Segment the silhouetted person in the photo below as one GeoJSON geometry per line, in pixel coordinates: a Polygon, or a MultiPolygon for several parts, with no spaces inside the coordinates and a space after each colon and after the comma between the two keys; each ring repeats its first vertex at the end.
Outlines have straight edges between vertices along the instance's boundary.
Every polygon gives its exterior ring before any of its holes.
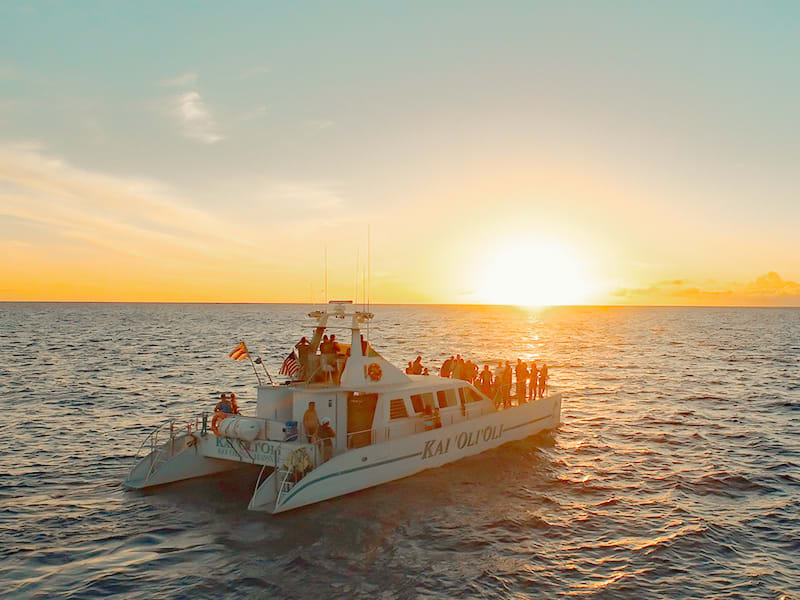
{"type": "Polygon", "coordinates": [[[454,356],[450,356],[449,358],[444,361],[440,370],[440,375],[443,377],[451,377],[454,361],[454,356]]]}
{"type": "Polygon", "coordinates": [[[539,387],[538,385],[539,392],[539,397],[542,398],[544,397],[548,375],[548,368],[546,364],[547,363],[543,363],[539,375],[539,387]]]}
{"type": "Polygon", "coordinates": [[[484,367],[479,376],[480,388],[482,392],[486,395],[491,398],[492,384],[492,374],[487,363],[484,367]]]}
{"type": "Polygon", "coordinates": [[[525,363],[518,359],[515,369],[516,373],[516,393],[518,404],[521,404],[525,402],[526,386],[528,375],[528,371],[525,363]]]}
{"type": "Polygon", "coordinates": [[[506,407],[510,405],[510,398],[512,383],[513,373],[512,368],[509,361],[505,361],[502,379],[503,389],[503,402],[506,407]]]}
{"type": "Polygon", "coordinates": [[[535,361],[531,361],[530,374],[530,378],[529,395],[532,400],[536,400],[537,396],[538,376],[538,370],[535,361]]]}
{"type": "Polygon", "coordinates": [[[463,380],[464,376],[465,365],[463,359],[461,359],[459,355],[456,359],[453,369],[452,375],[454,379],[458,379],[463,380]]]}
{"type": "Polygon", "coordinates": [[[304,336],[296,346],[300,365],[300,375],[301,379],[307,379],[310,374],[310,367],[309,358],[311,351],[311,345],[304,336]]]}

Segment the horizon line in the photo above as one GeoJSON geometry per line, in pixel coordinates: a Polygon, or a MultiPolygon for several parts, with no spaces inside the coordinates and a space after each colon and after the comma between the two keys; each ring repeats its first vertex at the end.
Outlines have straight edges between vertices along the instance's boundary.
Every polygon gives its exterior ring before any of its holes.
{"type": "MultiPolygon", "coordinates": [[[[695,305],[685,304],[574,304],[552,305],[535,305],[476,303],[370,303],[370,306],[425,306],[456,307],[497,307],[539,309],[564,308],[723,308],[742,308],[799,309],[800,305],[709,305],[699,304],[695,305]]],[[[158,304],[181,305],[285,305],[308,306],[326,306],[326,303],[294,302],[241,302],[219,301],[152,301],[130,300],[0,300],[0,304],[138,304],[145,305],[158,304]]],[[[362,305],[353,303],[353,307],[362,305]]]]}

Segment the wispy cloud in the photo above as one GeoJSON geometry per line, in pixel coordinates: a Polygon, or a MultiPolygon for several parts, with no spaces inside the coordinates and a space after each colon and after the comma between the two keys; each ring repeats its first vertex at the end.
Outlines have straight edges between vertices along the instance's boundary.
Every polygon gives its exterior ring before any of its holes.
{"type": "Polygon", "coordinates": [[[270,185],[266,190],[266,196],[272,201],[295,210],[302,209],[305,213],[319,211],[325,211],[339,207],[343,202],[343,198],[334,185],[321,183],[299,182],[283,182],[270,185]]]}
{"type": "Polygon", "coordinates": [[[0,190],[0,215],[19,219],[45,228],[55,238],[79,240],[83,243],[131,256],[194,261],[201,255],[210,262],[249,252],[253,247],[243,241],[233,241],[219,232],[225,226],[218,217],[192,207],[162,184],[151,180],[116,177],[87,171],[45,154],[37,142],[0,145],[0,182],[5,184],[0,190]]]}
{"type": "Polygon", "coordinates": [[[200,94],[196,91],[190,91],[173,98],[174,112],[182,123],[184,134],[190,138],[208,144],[212,144],[222,140],[223,136],[218,133],[216,124],[208,108],[200,94]]]}
{"type": "Polygon", "coordinates": [[[196,72],[191,71],[179,75],[170,79],[165,80],[160,83],[164,86],[171,87],[189,86],[196,83],[198,76],[196,72]]]}
{"type": "Polygon", "coordinates": [[[772,271],[749,283],[723,283],[711,281],[695,282],[685,279],[662,281],[648,287],[634,288],[619,288],[612,295],[625,303],[633,304],[754,305],[800,306],[800,283],[782,279],[776,272],[772,271]]]}

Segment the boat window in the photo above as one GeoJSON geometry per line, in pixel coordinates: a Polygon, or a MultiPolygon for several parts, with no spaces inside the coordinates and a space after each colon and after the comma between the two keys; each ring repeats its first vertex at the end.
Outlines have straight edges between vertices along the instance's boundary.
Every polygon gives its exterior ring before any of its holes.
{"type": "Polygon", "coordinates": [[[433,392],[423,393],[422,396],[423,404],[425,408],[429,408],[431,411],[434,407],[434,396],[433,392]]]}
{"type": "Polygon", "coordinates": [[[448,389],[446,390],[441,390],[437,392],[437,397],[439,404],[439,409],[457,405],[456,397],[456,393],[454,389],[448,389]]]}
{"type": "Polygon", "coordinates": [[[403,398],[398,398],[390,400],[390,419],[394,419],[407,418],[408,414],[403,398]]]}
{"type": "Polygon", "coordinates": [[[411,400],[413,408],[415,413],[419,413],[423,412],[424,408],[422,399],[422,395],[416,394],[418,395],[411,395],[411,400]]]}
{"type": "Polygon", "coordinates": [[[467,400],[470,402],[479,402],[483,400],[483,398],[478,392],[471,388],[467,388],[468,394],[469,399],[467,400]]]}

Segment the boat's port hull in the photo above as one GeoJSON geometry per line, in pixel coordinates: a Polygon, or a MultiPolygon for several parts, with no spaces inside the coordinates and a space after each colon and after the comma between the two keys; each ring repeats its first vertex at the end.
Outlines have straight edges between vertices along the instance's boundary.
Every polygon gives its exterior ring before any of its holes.
{"type": "MultiPolygon", "coordinates": [[[[240,468],[245,465],[238,462],[207,457],[199,450],[200,444],[188,446],[182,442],[178,451],[170,452],[171,442],[167,442],[137,462],[122,485],[128,489],[142,489],[159,486],[178,481],[211,475],[240,468]]],[[[177,438],[180,443],[184,440],[177,438]]]]}

